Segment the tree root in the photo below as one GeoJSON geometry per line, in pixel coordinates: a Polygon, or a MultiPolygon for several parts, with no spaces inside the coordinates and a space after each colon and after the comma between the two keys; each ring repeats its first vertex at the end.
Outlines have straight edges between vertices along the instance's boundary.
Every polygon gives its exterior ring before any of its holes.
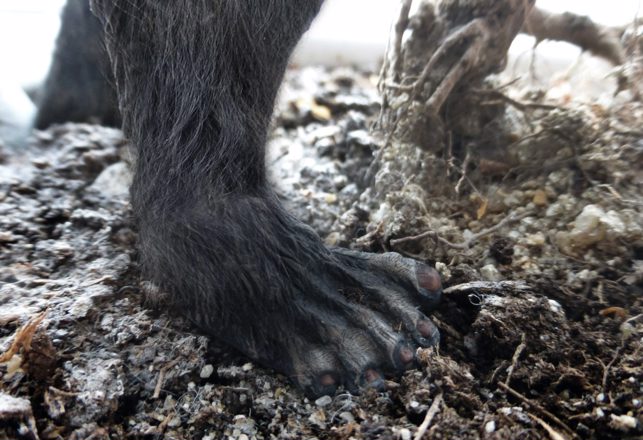
{"type": "MultiPolygon", "coordinates": [[[[432,151],[442,151],[445,141],[445,133],[458,130],[452,126],[460,121],[452,121],[444,115],[445,109],[451,107],[450,102],[458,104],[464,96],[475,101],[476,97],[467,92],[473,87],[480,86],[485,77],[504,68],[508,48],[515,36],[520,30],[535,0],[449,0],[436,7],[423,2],[414,16],[409,16],[412,1],[404,1],[394,29],[394,37],[390,40],[379,86],[383,96],[383,103],[377,127],[385,133],[395,132],[395,140],[407,141],[432,151]],[[408,38],[402,39],[405,30],[411,30],[408,38]]],[[[460,126],[484,125],[484,123],[464,123],[460,126]]],[[[475,119],[479,115],[473,114],[464,117],[475,119]]]]}
{"type": "Polygon", "coordinates": [[[552,40],[568,42],[579,47],[584,51],[588,51],[595,55],[605,59],[616,66],[625,63],[625,51],[620,40],[620,29],[612,28],[593,22],[588,16],[582,16],[567,12],[559,14],[550,12],[536,7],[529,13],[521,31],[536,38],[537,44],[544,40],[552,40]]]}

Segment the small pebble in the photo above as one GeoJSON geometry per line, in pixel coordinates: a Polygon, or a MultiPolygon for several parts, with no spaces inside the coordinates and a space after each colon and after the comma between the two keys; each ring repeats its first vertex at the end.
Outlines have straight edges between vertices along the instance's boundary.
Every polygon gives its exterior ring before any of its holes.
{"type": "Polygon", "coordinates": [[[332,399],[329,395],[325,395],[319,398],[315,401],[315,405],[321,408],[327,406],[332,403],[332,399]]]}
{"type": "Polygon", "coordinates": [[[610,427],[624,432],[628,431],[637,427],[638,422],[636,418],[629,415],[618,415],[610,414],[611,421],[609,423],[610,427]]]}
{"type": "Polygon", "coordinates": [[[181,420],[179,417],[175,416],[169,421],[168,426],[171,427],[177,427],[181,425],[181,420]]]}
{"type": "Polygon", "coordinates": [[[406,428],[403,428],[399,430],[399,435],[401,440],[411,440],[411,434],[410,430],[406,428]]]}
{"type": "Polygon", "coordinates": [[[207,364],[201,369],[200,374],[200,378],[206,379],[210,377],[214,371],[214,367],[210,364],[207,364]]]}
{"type": "Polygon", "coordinates": [[[538,233],[531,234],[527,234],[525,237],[525,242],[527,245],[534,246],[542,246],[546,243],[546,239],[545,235],[541,232],[536,232],[538,233]]]}
{"type": "Polygon", "coordinates": [[[350,411],[345,411],[341,413],[340,412],[339,416],[342,421],[346,423],[354,423],[355,421],[355,419],[353,415],[350,411]]]}
{"type": "Polygon", "coordinates": [[[498,281],[502,280],[502,276],[496,267],[492,264],[487,264],[480,269],[480,273],[483,278],[488,281],[498,281]]]}
{"type": "Polygon", "coordinates": [[[543,206],[547,205],[548,202],[546,193],[542,190],[536,190],[533,197],[532,202],[537,206],[543,206]]]}
{"type": "Polygon", "coordinates": [[[253,364],[249,362],[247,363],[245,363],[242,367],[242,371],[246,372],[252,370],[253,368],[253,364]]]}

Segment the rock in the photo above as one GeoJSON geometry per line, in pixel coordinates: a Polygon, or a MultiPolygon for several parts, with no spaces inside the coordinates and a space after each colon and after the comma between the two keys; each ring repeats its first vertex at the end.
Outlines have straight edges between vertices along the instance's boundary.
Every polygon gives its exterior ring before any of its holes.
{"type": "Polygon", "coordinates": [[[318,409],[320,410],[313,411],[311,415],[308,417],[308,421],[312,424],[322,429],[326,429],[326,414],[323,409],[318,409]]]}
{"type": "Polygon", "coordinates": [[[339,414],[339,418],[345,423],[354,423],[355,421],[355,419],[353,415],[350,411],[344,411],[339,414]]]}
{"type": "Polygon", "coordinates": [[[617,430],[625,432],[636,428],[638,423],[637,419],[635,417],[628,415],[617,415],[611,414],[610,417],[611,419],[609,423],[609,426],[617,430]]]}
{"type": "Polygon", "coordinates": [[[525,244],[532,246],[540,247],[544,245],[546,243],[546,239],[545,235],[541,232],[537,232],[533,234],[527,234],[525,237],[525,244]]]}
{"type": "Polygon", "coordinates": [[[205,379],[210,377],[214,371],[214,369],[213,365],[209,364],[207,364],[202,368],[200,373],[200,377],[205,379]]]}
{"type": "Polygon", "coordinates": [[[352,142],[361,146],[368,147],[373,146],[375,143],[368,131],[363,129],[359,129],[361,130],[356,130],[349,132],[346,138],[348,142],[352,142]]]}
{"type": "Polygon", "coordinates": [[[313,103],[310,110],[312,117],[317,120],[322,122],[330,120],[332,116],[331,111],[328,107],[314,103],[313,103]]]}
{"type": "Polygon", "coordinates": [[[102,352],[95,355],[104,359],[96,358],[85,359],[82,363],[71,364],[70,362],[65,362],[65,368],[70,375],[68,386],[77,392],[76,399],[77,403],[71,407],[68,412],[71,423],[78,426],[91,422],[115,411],[119,405],[119,400],[124,393],[125,379],[123,374],[121,361],[115,353],[102,352]]]}
{"type": "Polygon", "coordinates": [[[252,363],[250,362],[248,362],[242,365],[242,370],[245,372],[251,371],[254,367],[252,363]]]}
{"type": "Polygon", "coordinates": [[[547,195],[546,195],[545,191],[541,190],[536,190],[534,193],[532,200],[532,203],[537,206],[546,206],[548,203],[547,195]]]}
{"type": "Polygon", "coordinates": [[[5,420],[16,417],[21,417],[26,414],[30,416],[32,412],[30,403],[28,399],[14,397],[0,391],[0,419],[5,420]]]}
{"type": "Polygon", "coordinates": [[[316,128],[307,134],[305,140],[310,144],[314,144],[318,141],[322,139],[331,139],[333,143],[337,141],[336,137],[340,135],[341,131],[339,127],[335,125],[330,125],[328,126],[323,126],[316,128]]]}
{"type": "Polygon", "coordinates": [[[480,273],[485,280],[490,281],[498,281],[502,280],[502,276],[496,267],[492,264],[487,264],[480,269],[480,273]]]}
{"type": "Polygon", "coordinates": [[[398,433],[401,440],[411,440],[412,437],[411,434],[410,430],[406,428],[401,428],[398,433]]]}
{"type": "Polygon", "coordinates": [[[12,422],[18,425],[20,433],[22,438],[38,439],[37,430],[32,410],[30,401],[25,398],[14,397],[0,391],[0,420],[1,424],[8,424],[12,422]]]}
{"type": "Polygon", "coordinates": [[[110,222],[113,216],[105,210],[99,208],[99,210],[83,209],[77,209],[71,214],[70,220],[82,226],[87,226],[92,228],[99,229],[109,222],[110,222]]]}
{"type": "Polygon", "coordinates": [[[0,243],[8,243],[15,242],[18,238],[10,232],[2,231],[0,231],[0,243]]]}
{"type": "Polygon", "coordinates": [[[329,395],[325,395],[315,400],[315,405],[321,408],[325,407],[331,404],[332,403],[332,399],[329,395]]]}
{"type": "Polygon", "coordinates": [[[167,425],[169,426],[167,427],[177,427],[181,425],[181,421],[180,417],[176,416],[175,416],[171,418],[167,425]]]}
{"type": "Polygon", "coordinates": [[[69,314],[75,318],[79,319],[86,317],[89,312],[93,307],[93,303],[92,299],[86,296],[82,296],[77,298],[74,302],[69,309],[69,314]]]}
{"type": "Polygon", "coordinates": [[[106,197],[117,197],[121,198],[129,196],[129,189],[132,179],[132,173],[131,171],[125,162],[117,162],[105,168],[88,188],[88,190],[97,192],[106,197]]]}
{"type": "Polygon", "coordinates": [[[452,276],[451,272],[446,264],[442,262],[439,261],[435,263],[435,268],[439,273],[442,278],[443,281],[448,281],[450,280],[452,276]]]}
{"type": "Polygon", "coordinates": [[[616,211],[611,210],[606,213],[602,208],[597,205],[590,204],[585,206],[581,212],[574,221],[572,230],[568,232],[561,231],[556,234],[556,239],[561,249],[568,253],[577,253],[603,241],[607,241],[611,242],[624,236],[627,230],[624,222],[616,211]]]}

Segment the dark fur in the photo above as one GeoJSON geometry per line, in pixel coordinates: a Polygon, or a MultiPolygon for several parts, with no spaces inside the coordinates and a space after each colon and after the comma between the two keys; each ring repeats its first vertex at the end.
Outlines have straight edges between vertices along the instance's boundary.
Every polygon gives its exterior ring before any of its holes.
{"type": "Polygon", "coordinates": [[[416,263],[394,254],[379,256],[325,248],[316,234],[285,211],[267,183],[264,159],[266,137],[275,100],[291,51],[318,11],[322,0],[93,0],[91,5],[104,26],[118,93],[124,131],[139,149],[131,195],[139,230],[139,243],[144,274],[170,293],[176,305],[199,327],[256,360],[288,374],[315,393],[323,392],[326,385],[351,384],[368,368],[397,368],[396,350],[408,342],[393,329],[402,324],[408,337],[424,345],[435,343],[436,334],[419,335],[415,324],[426,320],[415,306],[434,300],[436,293],[423,290],[416,276],[416,263]]]}
{"type": "MultiPolygon", "coordinates": [[[[115,69],[125,131],[139,149],[132,191],[132,200],[140,230],[141,253],[145,270],[159,284],[178,295],[176,301],[196,323],[236,346],[266,344],[249,340],[248,335],[257,335],[255,339],[266,339],[265,311],[256,307],[262,296],[290,296],[286,280],[293,278],[299,269],[289,266],[302,264],[295,255],[325,252],[312,232],[301,226],[282,210],[266,184],[264,144],[274,102],[290,53],[318,10],[320,2],[273,1],[270,8],[261,7],[262,1],[162,1],[94,1],[94,8],[106,24],[109,50],[115,69]],[[297,230],[306,238],[298,241],[297,230]]],[[[282,308],[288,303],[275,298],[268,302],[282,308]]],[[[267,352],[263,347],[257,347],[257,352],[267,352]]],[[[272,364],[277,359],[263,359],[272,364]]]]}
{"type": "Polygon", "coordinates": [[[61,19],[61,30],[57,38],[56,47],[48,77],[42,90],[35,96],[39,109],[35,124],[36,128],[43,129],[52,124],[70,121],[77,122],[89,122],[112,126],[120,126],[120,120],[110,63],[105,49],[101,24],[90,10],[88,0],[69,0],[64,8],[61,19]]]}

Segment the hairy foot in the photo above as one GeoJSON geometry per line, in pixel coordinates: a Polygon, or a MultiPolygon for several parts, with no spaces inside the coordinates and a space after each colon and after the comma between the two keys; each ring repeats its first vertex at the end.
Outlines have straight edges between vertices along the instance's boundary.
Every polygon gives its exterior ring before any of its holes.
{"type": "Polygon", "coordinates": [[[172,294],[175,303],[186,316],[210,335],[233,347],[259,363],[288,375],[310,395],[332,394],[339,385],[355,393],[362,387],[383,387],[385,375],[394,375],[414,366],[416,348],[436,345],[439,341],[439,331],[426,316],[439,302],[441,295],[441,280],[434,268],[395,253],[372,254],[340,249],[326,249],[314,232],[285,213],[274,201],[258,198],[244,198],[215,208],[190,210],[170,222],[143,222],[141,226],[141,252],[150,276],[172,294]]]}

